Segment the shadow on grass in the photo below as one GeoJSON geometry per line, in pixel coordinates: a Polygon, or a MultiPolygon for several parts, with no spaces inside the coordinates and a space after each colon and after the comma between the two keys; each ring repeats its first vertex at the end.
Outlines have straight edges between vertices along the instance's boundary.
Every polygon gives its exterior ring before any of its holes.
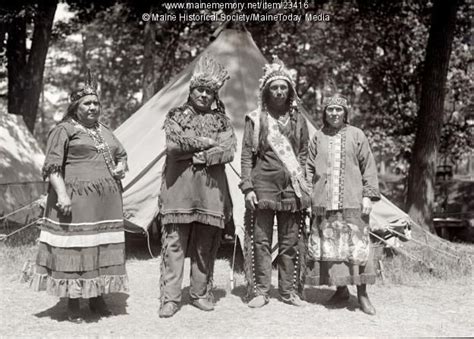
{"type": "MultiPolygon", "coordinates": [[[[212,290],[212,291],[214,298],[214,303],[216,303],[222,299],[227,295],[227,291],[224,289],[220,288],[216,288],[212,290]]],[[[191,300],[189,292],[190,288],[190,286],[186,286],[188,287],[183,288],[182,293],[182,302],[181,300],[182,305],[191,304],[191,300]]]]}
{"type": "Polygon", "coordinates": [[[349,301],[338,303],[332,304],[328,303],[328,301],[335,291],[334,289],[326,288],[308,287],[308,286],[304,288],[305,299],[308,303],[321,305],[328,309],[346,309],[350,311],[354,311],[358,309],[359,305],[357,297],[351,294],[349,301]]]}
{"type": "MultiPolygon", "coordinates": [[[[47,317],[53,320],[60,322],[68,321],[67,316],[67,298],[61,298],[55,305],[50,308],[33,315],[38,318],[45,318],[47,317]]],[[[128,314],[126,310],[128,295],[124,293],[114,293],[103,296],[106,302],[113,314],[112,316],[128,314]]],[[[81,308],[80,313],[85,323],[97,323],[102,317],[90,311],[88,305],[88,301],[85,299],[80,299],[80,304],[81,308]]]]}

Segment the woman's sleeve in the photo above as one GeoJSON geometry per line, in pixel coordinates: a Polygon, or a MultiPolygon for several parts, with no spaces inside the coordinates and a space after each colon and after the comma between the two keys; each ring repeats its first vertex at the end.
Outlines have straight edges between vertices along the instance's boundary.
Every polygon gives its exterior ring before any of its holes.
{"type": "Polygon", "coordinates": [[[225,129],[218,134],[217,141],[218,145],[211,148],[202,152],[206,163],[206,166],[210,166],[220,164],[224,164],[233,161],[237,143],[236,137],[232,126],[226,117],[226,122],[224,123],[225,129]]]}
{"type": "Polygon", "coordinates": [[[371,200],[376,201],[380,200],[379,183],[378,185],[377,170],[375,160],[371,151],[367,137],[362,133],[360,133],[358,142],[359,152],[358,156],[359,166],[361,173],[362,177],[363,191],[362,193],[363,197],[369,197],[371,200]]]}
{"type": "Polygon", "coordinates": [[[116,164],[120,162],[124,164],[124,168],[127,172],[128,168],[127,159],[127,153],[125,149],[121,143],[112,131],[111,132],[112,135],[117,148],[115,154],[115,160],[116,164]]]}
{"type": "Polygon", "coordinates": [[[306,178],[307,182],[312,186],[313,184],[313,180],[315,172],[315,168],[314,161],[316,157],[317,153],[316,144],[317,146],[317,136],[315,135],[310,142],[308,148],[308,153],[305,166],[306,178]]]}
{"type": "Polygon", "coordinates": [[[253,147],[252,143],[253,137],[253,124],[250,118],[246,118],[242,145],[241,160],[241,181],[239,185],[241,191],[245,194],[253,190],[253,184],[251,178],[251,173],[253,165],[253,157],[254,155],[252,151],[253,147]]]}
{"type": "Polygon", "coordinates": [[[63,125],[58,125],[52,129],[48,136],[46,151],[45,161],[42,170],[43,180],[46,180],[52,173],[56,173],[63,174],[63,168],[67,151],[69,144],[69,137],[66,129],[63,125]]]}

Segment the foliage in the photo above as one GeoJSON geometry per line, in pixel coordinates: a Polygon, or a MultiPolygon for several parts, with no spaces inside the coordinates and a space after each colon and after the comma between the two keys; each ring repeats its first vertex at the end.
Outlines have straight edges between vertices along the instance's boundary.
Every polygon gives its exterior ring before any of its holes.
{"type": "MultiPolygon", "coordinates": [[[[420,75],[422,70],[432,6],[431,2],[419,0],[385,2],[381,1],[354,0],[348,1],[321,0],[309,2],[310,8],[305,11],[298,9],[284,12],[303,15],[323,13],[329,15],[329,21],[273,22],[251,22],[244,24],[267,59],[276,53],[294,70],[299,95],[316,122],[321,124],[323,97],[337,90],[348,97],[352,103],[351,122],[366,131],[378,161],[393,162],[409,160],[415,134],[420,88],[420,75]]],[[[69,22],[55,22],[51,47],[46,66],[42,119],[36,132],[44,140],[50,126],[67,107],[67,94],[84,76],[85,68],[91,68],[100,87],[104,122],[114,128],[119,125],[142,105],[144,70],[145,23],[140,19],[143,12],[163,14],[167,11],[158,4],[148,1],[107,0],[99,3],[86,0],[67,0],[68,8],[76,15],[69,22]],[[47,103],[51,93],[55,93],[60,100],[51,105],[47,103]]],[[[456,161],[471,150],[472,131],[467,124],[472,96],[472,57],[468,47],[470,32],[469,5],[463,1],[460,8],[447,81],[446,110],[446,123],[443,129],[440,151],[443,162],[456,161]]],[[[209,44],[213,32],[224,24],[219,22],[177,22],[157,21],[150,23],[156,34],[153,43],[153,63],[154,93],[163,87],[209,44]]],[[[242,29],[243,24],[232,22],[227,26],[242,29]]],[[[275,13],[279,10],[262,10],[258,13],[275,13]]],[[[197,10],[192,13],[209,13],[197,10]]]]}

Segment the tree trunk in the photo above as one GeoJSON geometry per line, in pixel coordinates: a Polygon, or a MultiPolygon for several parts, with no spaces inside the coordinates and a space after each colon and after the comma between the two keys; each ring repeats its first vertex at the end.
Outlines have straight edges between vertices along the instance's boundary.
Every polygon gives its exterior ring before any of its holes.
{"type": "MultiPolygon", "coordinates": [[[[143,95],[142,100],[142,104],[146,103],[155,93],[154,78],[154,50],[156,38],[156,22],[152,21],[148,21],[145,25],[144,30],[144,52],[142,85],[142,89],[143,95]]],[[[151,6],[150,13],[155,13],[154,6],[151,6]]]]}
{"type": "Polygon", "coordinates": [[[427,228],[434,232],[432,221],[434,202],[434,189],[437,159],[437,153],[440,141],[441,130],[443,122],[445,90],[446,80],[455,27],[456,13],[458,6],[458,0],[436,0],[434,4],[424,64],[419,110],[417,120],[417,128],[409,173],[407,201],[408,212],[412,219],[423,227],[427,228]]]}
{"type": "Polygon", "coordinates": [[[21,112],[26,125],[31,132],[33,132],[37,114],[40,94],[42,89],[44,68],[51,35],[54,16],[57,6],[57,0],[47,0],[38,2],[38,6],[34,20],[34,29],[31,48],[26,69],[26,73],[28,81],[25,84],[21,105],[21,112]]]}
{"type": "Polygon", "coordinates": [[[12,20],[8,31],[7,48],[6,52],[7,60],[8,84],[8,111],[9,113],[21,115],[21,103],[23,96],[24,85],[27,81],[25,73],[27,55],[26,42],[26,18],[17,13],[12,20]]]}

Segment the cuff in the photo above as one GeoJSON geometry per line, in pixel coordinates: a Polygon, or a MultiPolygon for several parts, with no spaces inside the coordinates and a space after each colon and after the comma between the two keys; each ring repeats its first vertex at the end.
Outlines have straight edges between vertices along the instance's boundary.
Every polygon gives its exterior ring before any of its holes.
{"type": "Polygon", "coordinates": [[[58,173],[62,174],[62,165],[58,164],[45,164],[42,169],[42,172],[43,180],[45,180],[53,173],[58,173]]]}
{"type": "Polygon", "coordinates": [[[250,179],[243,179],[239,185],[239,189],[240,188],[243,194],[247,194],[248,192],[253,191],[253,185],[250,179]]]}
{"type": "Polygon", "coordinates": [[[378,189],[375,188],[370,186],[367,186],[363,188],[362,196],[364,197],[368,197],[373,201],[377,201],[381,199],[381,197],[378,189]]]}

